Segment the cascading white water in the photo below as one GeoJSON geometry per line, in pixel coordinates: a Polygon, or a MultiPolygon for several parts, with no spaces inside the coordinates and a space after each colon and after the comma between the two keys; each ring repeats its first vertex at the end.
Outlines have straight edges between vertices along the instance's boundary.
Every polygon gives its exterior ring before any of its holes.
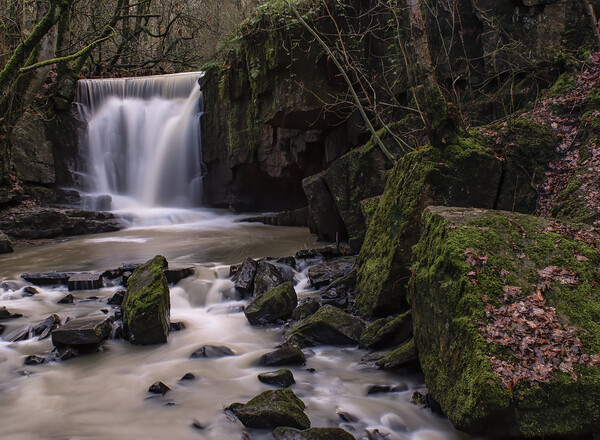
{"type": "Polygon", "coordinates": [[[112,195],[114,209],[163,206],[187,208],[202,205],[202,165],[200,131],[200,117],[203,111],[202,93],[198,83],[201,73],[195,72],[150,77],[90,80],[79,80],[76,100],[81,116],[86,123],[86,129],[81,141],[81,157],[84,163],[81,183],[89,193],[112,195]]]}

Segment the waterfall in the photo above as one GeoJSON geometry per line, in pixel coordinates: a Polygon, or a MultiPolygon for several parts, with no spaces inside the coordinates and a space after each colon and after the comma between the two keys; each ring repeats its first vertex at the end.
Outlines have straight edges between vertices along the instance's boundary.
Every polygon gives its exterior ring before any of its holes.
{"type": "Polygon", "coordinates": [[[80,155],[83,163],[79,179],[83,188],[90,193],[111,195],[115,209],[135,206],[146,207],[178,207],[187,208],[202,205],[202,183],[203,169],[201,153],[200,120],[203,110],[202,94],[198,82],[201,72],[134,78],[83,80],[78,81],[76,103],[81,117],[85,122],[85,131],[80,138],[80,155]]]}

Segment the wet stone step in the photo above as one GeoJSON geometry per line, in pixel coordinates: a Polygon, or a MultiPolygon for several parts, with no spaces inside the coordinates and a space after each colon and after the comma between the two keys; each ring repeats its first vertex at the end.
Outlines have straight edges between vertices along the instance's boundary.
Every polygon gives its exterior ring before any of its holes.
{"type": "Polygon", "coordinates": [[[74,319],[63,325],[63,326],[52,331],[52,343],[56,346],[63,346],[97,344],[109,336],[111,332],[111,327],[110,318],[106,317],[93,317],[91,318],[82,318],[74,319]]]}
{"type": "Polygon", "coordinates": [[[73,274],[72,272],[49,272],[47,273],[26,273],[21,275],[21,278],[31,283],[39,286],[50,285],[67,285],[69,280],[73,274]]]}
{"type": "Polygon", "coordinates": [[[98,289],[103,287],[102,273],[74,273],[68,280],[68,291],[98,289]]]}

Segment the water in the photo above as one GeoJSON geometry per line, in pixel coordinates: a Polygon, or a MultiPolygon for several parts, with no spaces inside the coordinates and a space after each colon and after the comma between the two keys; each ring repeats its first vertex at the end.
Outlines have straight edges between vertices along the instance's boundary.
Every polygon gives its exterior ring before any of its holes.
{"type": "MultiPolygon", "coordinates": [[[[256,360],[281,342],[281,329],[251,327],[239,309],[241,303],[231,298],[232,284],[227,278],[229,264],[241,262],[245,257],[293,255],[297,249],[316,246],[313,236],[304,228],[280,228],[235,222],[235,217],[212,211],[196,211],[188,214],[194,220],[181,225],[137,226],[120,232],[81,237],[36,248],[18,248],[15,253],[0,256],[0,278],[17,281],[17,290],[0,289],[0,304],[27,317],[1,322],[8,327],[2,337],[25,325],[38,322],[54,312],[62,318],[88,315],[99,316],[117,287],[74,293],[78,300],[72,305],[60,305],[55,302],[67,294],[66,288],[44,288],[32,297],[23,296],[24,283],[17,278],[21,272],[56,270],[100,270],[116,267],[125,262],[143,262],[159,252],[167,257],[171,266],[195,265],[196,274],[171,288],[172,321],[182,321],[187,329],[170,334],[168,344],[145,347],[133,346],[122,340],[105,341],[105,351],[61,362],[44,363],[38,366],[23,366],[25,355],[45,353],[52,349],[51,341],[34,339],[12,343],[0,340],[0,438],[13,440],[54,439],[240,439],[244,427],[223,414],[223,408],[234,402],[244,402],[270,387],[258,381],[257,374],[269,370],[256,366],[256,360]],[[237,353],[235,357],[217,359],[189,360],[189,355],[203,344],[227,345],[237,353]],[[164,396],[154,397],[146,389],[158,379],[173,389],[164,396]],[[196,380],[183,383],[177,381],[187,372],[195,374],[196,380]],[[195,421],[206,428],[200,431],[190,425],[195,421]],[[83,300],[93,295],[99,300],[83,300]]],[[[326,346],[307,350],[307,366],[291,368],[297,383],[291,388],[307,405],[306,411],[313,426],[345,426],[358,438],[366,437],[366,429],[379,429],[389,439],[425,440],[465,438],[452,428],[448,421],[409,403],[412,393],[423,388],[422,378],[415,375],[401,375],[364,368],[359,362],[363,350],[326,346]],[[409,389],[404,392],[366,396],[367,385],[377,383],[391,385],[405,383],[409,389]],[[340,412],[352,415],[354,421],[348,424],[339,417],[340,412]]],[[[305,273],[296,273],[299,298],[316,294],[307,287],[305,273]]],[[[269,431],[249,430],[252,440],[269,439],[269,431]]]]}
{"type": "Polygon", "coordinates": [[[201,72],[138,78],[79,80],[76,100],[81,118],[85,121],[86,127],[81,136],[80,148],[82,165],[79,171],[79,183],[85,191],[92,195],[110,195],[113,199],[112,209],[162,206],[179,207],[201,206],[203,190],[202,185],[203,168],[202,164],[199,120],[203,111],[202,95],[198,82],[201,72]]]}

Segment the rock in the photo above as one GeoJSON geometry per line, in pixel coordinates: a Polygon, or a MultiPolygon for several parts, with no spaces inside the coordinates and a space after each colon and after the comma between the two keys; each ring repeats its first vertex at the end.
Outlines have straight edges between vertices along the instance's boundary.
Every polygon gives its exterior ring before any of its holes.
{"type": "Polygon", "coordinates": [[[65,361],[75,357],[78,357],[80,353],[78,348],[71,346],[57,346],[53,351],[56,359],[58,360],[65,361]]]}
{"type": "Polygon", "coordinates": [[[50,272],[48,273],[30,273],[22,274],[21,278],[35,285],[41,286],[50,285],[67,285],[69,278],[74,274],[69,272],[50,272]]]}
{"type": "Polygon", "coordinates": [[[300,347],[293,345],[280,348],[274,351],[263,354],[260,358],[260,364],[266,366],[298,365],[304,365],[306,361],[305,356],[300,347]]]}
{"type": "Polygon", "coordinates": [[[295,254],[295,258],[300,260],[310,258],[321,257],[325,259],[328,259],[351,255],[352,253],[351,249],[346,245],[339,243],[340,244],[335,244],[321,248],[308,249],[300,250],[295,254]]]}
{"type": "Polygon", "coordinates": [[[119,290],[111,297],[107,303],[107,304],[111,305],[115,305],[119,306],[122,305],[126,291],[122,290],[119,290]]]}
{"type": "Polygon", "coordinates": [[[193,420],[191,426],[192,427],[195,429],[200,430],[204,430],[205,428],[205,426],[198,421],[197,420],[193,420]]]}
{"type": "Polygon", "coordinates": [[[0,325],[0,335],[2,335],[4,333],[5,327],[4,325],[0,325]]]}
{"type": "Polygon", "coordinates": [[[316,300],[312,299],[308,299],[303,302],[296,307],[292,313],[292,319],[296,321],[304,319],[314,314],[322,305],[316,300]]]}
{"type": "Polygon", "coordinates": [[[403,392],[408,390],[408,386],[404,383],[400,385],[383,385],[379,384],[369,385],[367,389],[367,395],[377,394],[384,393],[403,392]]]}
{"type": "Polygon", "coordinates": [[[340,428],[312,428],[304,430],[300,430],[288,427],[278,427],[272,433],[274,440],[354,440],[355,438],[352,434],[340,428]]]}
{"type": "Polygon", "coordinates": [[[355,263],[356,257],[340,257],[317,265],[309,268],[308,273],[309,278],[313,287],[318,288],[329,284],[337,278],[341,278],[351,271],[355,263]]]}
{"type": "Polygon", "coordinates": [[[157,381],[150,386],[148,390],[150,393],[163,395],[167,393],[167,392],[171,390],[172,389],[163,383],[164,382],[157,381]]]}
{"type": "Polygon", "coordinates": [[[15,291],[19,289],[20,288],[18,284],[17,283],[13,281],[5,280],[0,283],[0,288],[1,288],[6,291],[15,291]]]}
{"type": "Polygon", "coordinates": [[[381,195],[365,199],[360,202],[361,207],[361,211],[365,220],[365,224],[368,228],[369,223],[371,219],[374,215],[377,208],[382,197],[381,195]]]}
{"type": "Polygon", "coordinates": [[[296,343],[302,347],[318,345],[357,345],[361,334],[365,327],[364,322],[360,319],[350,315],[330,305],[324,305],[313,315],[302,321],[287,333],[289,337],[288,341],[296,343]]]}
{"type": "Polygon", "coordinates": [[[10,253],[14,251],[13,248],[12,242],[8,236],[1,231],[0,232],[0,254],[10,253]]]}
{"type": "Polygon", "coordinates": [[[74,296],[72,294],[68,294],[62,298],[58,301],[57,300],[57,304],[72,304],[74,300],[74,296]]]}
{"type": "Polygon", "coordinates": [[[186,328],[184,323],[180,322],[171,322],[170,325],[170,331],[180,331],[185,329],[186,328]]]}
{"type": "Polygon", "coordinates": [[[188,381],[193,380],[196,378],[194,374],[190,372],[187,373],[183,375],[179,381],[188,381]]]}
{"type": "Polygon", "coordinates": [[[287,282],[269,290],[261,295],[253,299],[249,305],[244,310],[245,315],[251,325],[266,324],[273,323],[281,319],[285,319],[290,317],[297,304],[297,298],[295,290],[291,282],[287,282]]]}
{"type": "Polygon", "coordinates": [[[185,268],[172,268],[164,269],[164,273],[168,283],[171,284],[175,284],[183,279],[194,275],[195,271],[195,267],[187,267],[185,268]]]}
{"type": "Polygon", "coordinates": [[[294,257],[292,256],[287,256],[285,257],[281,257],[275,260],[276,263],[279,263],[288,266],[292,268],[296,268],[296,261],[294,257]]]}
{"type": "Polygon", "coordinates": [[[469,432],[505,437],[560,437],[591,436],[600,422],[600,407],[588,404],[600,397],[600,359],[595,348],[600,344],[600,332],[591,313],[600,307],[600,291],[596,288],[600,255],[595,248],[575,238],[587,231],[547,219],[507,212],[476,209],[430,207],[422,215],[422,238],[414,249],[414,278],[410,281],[415,340],[428,391],[454,425],[469,432]],[[556,352],[547,346],[562,347],[556,352]]]}
{"type": "Polygon", "coordinates": [[[287,426],[302,429],[306,429],[310,427],[310,421],[304,412],[305,404],[288,388],[265,391],[252,399],[244,405],[234,404],[230,407],[233,412],[246,427],[251,428],[271,429],[280,426],[287,426]]]}
{"type": "Polygon", "coordinates": [[[69,291],[80,290],[87,290],[98,289],[104,286],[103,285],[102,274],[98,273],[75,273],[69,278],[67,282],[69,291]]]}
{"type": "MultiPolygon", "coordinates": [[[[279,226],[287,226],[310,227],[312,222],[312,220],[310,209],[308,206],[290,211],[285,211],[270,215],[265,215],[245,218],[240,221],[246,222],[261,223],[268,225],[279,226]]],[[[313,233],[317,233],[312,231],[311,231],[313,233]]]]}
{"type": "Polygon", "coordinates": [[[392,351],[376,362],[376,365],[380,368],[387,370],[392,370],[402,368],[418,367],[419,358],[417,349],[413,339],[411,339],[392,351]]]}
{"type": "Polygon", "coordinates": [[[0,320],[11,319],[19,318],[23,316],[22,314],[10,312],[5,306],[1,306],[0,309],[0,320]]]}
{"type": "Polygon", "coordinates": [[[369,325],[363,332],[360,339],[360,347],[370,349],[378,349],[401,344],[405,342],[412,336],[413,330],[412,321],[410,311],[393,318],[382,318],[369,325]]]}
{"type": "Polygon", "coordinates": [[[286,388],[290,386],[295,383],[295,381],[292,372],[288,369],[281,369],[272,371],[259,374],[258,378],[261,382],[281,388],[286,388]]]}
{"type": "Polygon", "coordinates": [[[235,356],[235,353],[229,348],[225,346],[206,345],[201,347],[195,351],[190,355],[190,359],[203,358],[216,358],[228,356],[235,356]]]}
{"type": "Polygon", "coordinates": [[[33,329],[34,334],[39,337],[40,340],[46,339],[51,333],[55,329],[61,324],[60,318],[57,314],[53,314],[48,317],[33,329]]]}
{"type": "Polygon", "coordinates": [[[13,149],[12,165],[18,178],[24,181],[46,184],[51,184],[55,182],[56,177],[52,144],[46,137],[44,123],[43,119],[39,116],[29,112],[25,112],[11,132],[11,142],[13,149]]]}
{"type": "Polygon", "coordinates": [[[253,290],[254,296],[258,296],[275,287],[286,282],[293,282],[293,274],[291,270],[280,265],[264,261],[259,261],[254,280],[254,286],[253,290]]]}
{"type": "Polygon", "coordinates": [[[257,262],[250,258],[246,258],[236,271],[232,279],[235,288],[240,294],[242,298],[251,296],[254,290],[254,279],[258,266],[257,262]]]}
{"type": "Polygon", "coordinates": [[[342,241],[347,240],[348,234],[343,221],[338,212],[333,198],[323,177],[324,172],[303,179],[302,183],[302,187],[309,203],[310,209],[313,214],[317,230],[317,234],[320,240],[331,241],[342,241]]]}
{"type": "Polygon", "coordinates": [[[93,317],[91,318],[80,318],[69,321],[60,327],[55,329],[51,332],[52,342],[54,346],[59,346],[63,345],[72,346],[97,344],[108,337],[111,332],[111,326],[110,319],[106,317],[93,317]]]}
{"type": "Polygon", "coordinates": [[[4,339],[13,342],[23,341],[27,340],[31,338],[33,334],[33,329],[29,326],[24,326],[5,335],[4,339]]]}
{"type": "Polygon", "coordinates": [[[170,321],[170,294],[163,268],[167,267],[167,260],[162,256],[158,255],[141,266],[137,268],[128,280],[128,286],[122,305],[124,327],[129,336],[129,340],[134,344],[147,345],[166,342],[168,337],[170,321]]]}
{"type": "Polygon", "coordinates": [[[23,290],[23,296],[32,296],[39,293],[39,290],[32,286],[25,286],[23,290]]]}
{"type": "Polygon", "coordinates": [[[30,355],[26,357],[24,361],[24,365],[37,365],[41,364],[45,362],[45,358],[35,355],[30,355]]]}

